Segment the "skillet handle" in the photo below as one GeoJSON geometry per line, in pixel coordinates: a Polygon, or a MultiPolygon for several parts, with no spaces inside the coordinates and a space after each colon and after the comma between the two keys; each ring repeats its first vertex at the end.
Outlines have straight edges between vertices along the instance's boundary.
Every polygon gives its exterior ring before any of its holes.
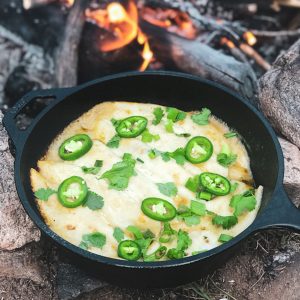
{"type": "MultiPolygon", "coordinates": [[[[28,93],[24,96],[10,109],[6,112],[3,118],[3,123],[15,147],[22,141],[26,138],[26,133],[30,127],[30,125],[24,130],[19,129],[16,124],[16,118],[21,111],[28,105],[32,103],[37,99],[50,98],[59,99],[64,97],[68,95],[74,88],[63,88],[61,89],[35,90],[28,93]]],[[[39,112],[35,118],[36,119],[43,112],[39,112]]]]}
{"type": "Polygon", "coordinates": [[[261,216],[258,220],[257,228],[260,230],[275,228],[286,228],[296,232],[300,233],[300,210],[292,202],[289,198],[285,191],[281,185],[275,193],[273,199],[261,216]]]}

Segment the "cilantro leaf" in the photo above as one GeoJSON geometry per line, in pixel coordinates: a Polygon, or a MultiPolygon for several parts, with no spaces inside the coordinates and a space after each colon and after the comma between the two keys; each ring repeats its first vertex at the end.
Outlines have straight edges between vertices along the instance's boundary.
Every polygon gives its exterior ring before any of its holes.
{"type": "Polygon", "coordinates": [[[90,191],[89,190],[86,198],[83,204],[84,207],[87,207],[92,210],[97,210],[102,208],[104,204],[103,197],[94,192],[90,191]]]}
{"type": "Polygon", "coordinates": [[[172,197],[177,195],[178,190],[175,184],[171,182],[166,182],[168,183],[158,183],[156,184],[160,192],[161,193],[166,196],[172,197]]]}
{"type": "Polygon", "coordinates": [[[211,114],[211,111],[209,109],[205,108],[204,107],[201,111],[201,112],[196,113],[191,116],[192,121],[197,124],[200,125],[207,125],[209,122],[209,118],[211,114]]]}
{"type": "Polygon", "coordinates": [[[225,133],[224,136],[226,138],[230,138],[234,137],[238,135],[236,132],[227,132],[229,133],[225,133]]]}
{"type": "Polygon", "coordinates": [[[141,163],[145,163],[144,162],[142,159],[138,158],[135,159],[141,163]]]}
{"type": "Polygon", "coordinates": [[[155,118],[152,122],[152,124],[157,125],[159,124],[164,115],[164,113],[161,107],[156,107],[153,111],[153,113],[155,117],[155,118]]]}
{"type": "Polygon", "coordinates": [[[217,160],[219,164],[225,167],[229,167],[230,165],[236,161],[237,157],[238,156],[230,152],[229,146],[226,144],[225,143],[222,147],[222,151],[217,156],[217,160]]]}
{"type": "Polygon", "coordinates": [[[154,141],[156,141],[160,139],[160,136],[157,134],[154,135],[150,133],[148,129],[145,129],[142,134],[142,142],[147,143],[154,141]]]}
{"type": "Polygon", "coordinates": [[[111,121],[112,124],[115,128],[118,127],[122,120],[119,120],[112,118],[111,121]]]}
{"type": "Polygon", "coordinates": [[[150,151],[149,149],[148,155],[150,159],[153,159],[160,155],[161,153],[159,150],[155,149],[151,149],[150,151]]]}
{"type": "Polygon", "coordinates": [[[167,117],[168,119],[173,121],[174,123],[181,120],[184,120],[186,116],[186,113],[176,108],[170,107],[168,107],[167,110],[167,117]]]}
{"type": "Polygon", "coordinates": [[[96,160],[94,164],[94,167],[90,167],[82,166],[81,168],[83,172],[87,174],[91,174],[95,175],[99,173],[100,170],[103,165],[103,161],[101,160],[96,160]]]}
{"type": "Polygon", "coordinates": [[[185,152],[184,148],[177,148],[176,150],[172,152],[168,152],[168,155],[175,160],[177,164],[182,165],[186,162],[185,156],[185,152]]]}
{"type": "Polygon", "coordinates": [[[191,134],[187,133],[175,133],[175,135],[181,137],[185,137],[186,138],[191,136],[191,134]]]}
{"type": "Polygon", "coordinates": [[[149,229],[147,229],[147,230],[143,232],[143,236],[145,239],[150,238],[152,239],[156,237],[155,236],[153,232],[149,229]]]}
{"type": "Polygon", "coordinates": [[[235,192],[238,186],[238,184],[236,181],[235,183],[231,183],[230,193],[231,193],[235,192]]]}
{"type": "Polygon", "coordinates": [[[168,133],[172,133],[174,132],[173,128],[173,124],[174,124],[172,120],[167,120],[167,122],[165,124],[165,129],[168,133]]]}
{"type": "Polygon", "coordinates": [[[249,212],[255,209],[257,201],[256,200],[255,196],[252,191],[246,191],[245,193],[233,196],[231,199],[230,203],[230,207],[234,208],[234,214],[236,217],[241,215],[242,214],[247,211],[249,211],[249,212]]]}
{"type": "Polygon", "coordinates": [[[119,135],[117,134],[111,138],[107,143],[107,145],[106,143],[107,147],[112,148],[118,148],[119,146],[120,141],[121,139],[119,135]]]}
{"type": "Polygon", "coordinates": [[[162,160],[168,162],[166,161],[170,161],[171,158],[170,157],[169,152],[160,152],[160,153],[162,160]]]}
{"type": "Polygon", "coordinates": [[[238,223],[238,220],[236,216],[224,216],[216,215],[212,218],[212,222],[213,224],[218,226],[222,226],[223,229],[229,229],[231,228],[238,223]]]}
{"type": "Polygon", "coordinates": [[[114,229],[113,236],[119,244],[124,238],[124,233],[119,227],[115,227],[114,229]]]}
{"type": "Polygon", "coordinates": [[[136,239],[143,239],[144,237],[141,231],[138,227],[131,225],[126,228],[126,229],[133,234],[136,239]]]}
{"type": "Polygon", "coordinates": [[[200,217],[198,215],[194,215],[193,213],[193,215],[185,217],[184,216],[184,220],[187,226],[191,226],[200,224],[200,217]]]}
{"type": "Polygon", "coordinates": [[[177,235],[177,244],[176,248],[169,249],[167,255],[168,258],[170,259],[174,259],[183,258],[186,254],[185,255],[185,251],[192,243],[192,241],[187,232],[184,231],[180,229],[177,235]]]}
{"type": "Polygon", "coordinates": [[[218,241],[222,243],[224,243],[230,241],[232,238],[233,240],[233,236],[226,234],[221,234],[219,237],[218,241]]]}
{"type": "Polygon", "coordinates": [[[34,194],[37,199],[38,197],[38,199],[43,201],[47,201],[50,196],[56,193],[56,191],[52,189],[48,188],[47,189],[43,188],[42,188],[38,190],[34,193],[34,194]]]}
{"type": "Polygon", "coordinates": [[[199,175],[195,175],[195,176],[189,178],[185,184],[185,187],[191,191],[193,192],[197,192],[199,185],[199,175]]]}
{"type": "Polygon", "coordinates": [[[106,236],[103,234],[99,232],[93,232],[95,233],[88,234],[84,234],[82,237],[82,243],[86,248],[93,247],[99,248],[101,249],[106,243],[106,236]]]}
{"type": "Polygon", "coordinates": [[[190,208],[191,206],[191,212],[199,216],[204,216],[206,213],[206,208],[205,204],[197,201],[192,200],[191,203],[190,208]]]}
{"type": "Polygon", "coordinates": [[[109,188],[121,191],[127,188],[129,183],[129,179],[136,174],[134,170],[135,165],[136,161],[133,159],[131,154],[125,153],[123,156],[123,160],[120,162],[114,164],[111,169],[105,172],[100,178],[103,179],[107,179],[109,183],[109,188]]]}

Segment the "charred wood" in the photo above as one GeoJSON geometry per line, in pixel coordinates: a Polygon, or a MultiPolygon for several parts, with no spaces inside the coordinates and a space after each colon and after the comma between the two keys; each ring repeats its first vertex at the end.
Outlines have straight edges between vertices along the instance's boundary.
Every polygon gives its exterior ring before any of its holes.
{"type": "Polygon", "coordinates": [[[255,97],[256,93],[256,77],[252,69],[249,64],[238,61],[233,58],[222,53],[196,40],[187,40],[172,34],[158,27],[145,22],[141,22],[142,29],[150,39],[151,49],[156,53],[157,59],[170,68],[175,65],[176,68],[184,72],[195,74],[218,82],[228,87],[233,90],[238,92],[245,97],[250,100],[256,105],[255,97]]]}

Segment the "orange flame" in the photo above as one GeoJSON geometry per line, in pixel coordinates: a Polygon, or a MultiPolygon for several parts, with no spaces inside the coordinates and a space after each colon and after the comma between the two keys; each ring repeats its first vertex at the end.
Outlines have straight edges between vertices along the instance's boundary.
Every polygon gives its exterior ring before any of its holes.
{"type": "Polygon", "coordinates": [[[235,48],[235,44],[227,38],[226,37],[222,37],[220,41],[221,45],[225,45],[229,48],[231,49],[235,48]]]}
{"type": "Polygon", "coordinates": [[[248,45],[252,46],[256,44],[257,40],[254,34],[250,31],[246,31],[245,33],[244,31],[243,37],[246,41],[248,44],[248,45]]]}
{"type": "Polygon", "coordinates": [[[72,7],[75,1],[76,0],[63,0],[64,5],[67,7],[72,7]]]}
{"type": "Polygon", "coordinates": [[[153,57],[153,53],[150,48],[147,37],[140,31],[138,24],[138,13],[137,8],[133,0],[129,0],[127,10],[119,2],[112,2],[104,9],[96,9],[98,10],[87,9],[85,13],[88,20],[93,23],[106,30],[106,33],[101,41],[100,50],[104,52],[113,51],[123,47],[129,44],[135,39],[137,39],[138,43],[144,47],[141,54],[144,60],[139,70],[144,71],[151,61],[153,57]]]}

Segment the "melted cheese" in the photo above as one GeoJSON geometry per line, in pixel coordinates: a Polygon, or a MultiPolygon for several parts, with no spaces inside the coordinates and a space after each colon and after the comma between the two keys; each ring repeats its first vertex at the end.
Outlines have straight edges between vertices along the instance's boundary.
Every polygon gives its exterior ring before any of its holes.
{"type": "MultiPolygon", "coordinates": [[[[99,210],[91,210],[87,207],[67,208],[62,206],[59,202],[56,194],[50,196],[49,201],[41,201],[37,199],[37,204],[42,215],[49,227],[60,236],[75,245],[79,245],[83,235],[97,231],[106,235],[106,245],[101,249],[91,247],[89,251],[106,256],[117,258],[117,242],[113,236],[113,231],[116,226],[124,230],[127,238],[132,238],[131,234],[126,231],[127,226],[134,225],[143,230],[150,229],[157,237],[162,227],[162,223],[149,218],[142,213],[140,208],[142,200],[148,197],[158,197],[168,200],[176,207],[182,204],[189,206],[190,201],[196,196],[184,186],[188,178],[206,171],[217,173],[239,183],[235,195],[250,189],[244,182],[251,183],[252,179],[248,155],[244,146],[236,137],[228,139],[224,138],[224,133],[229,131],[228,126],[216,118],[212,116],[208,125],[200,126],[192,121],[188,112],[185,119],[174,124],[174,132],[179,133],[189,133],[193,136],[205,136],[211,140],[214,150],[212,157],[206,162],[199,164],[193,164],[186,162],[183,166],[179,165],[172,159],[166,163],[159,156],[151,160],[148,155],[148,151],[153,148],[170,152],[180,147],[184,147],[190,138],[180,137],[165,131],[165,116],[158,126],[152,125],[153,115],[153,110],[158,105],[123,102],[105,102],[96,106],[69,125],[51,144],[46,154],[38,163],[38,170],[31,169],[31,180],[33,192],[43,188],[51,188],[56,190],[62,181],[69,177],[76,175],[84,178],[89,188],[104,198],[104,207],[99,210]],[[130,178],[129,185],[124,191],[109,189],[107,181],[97,179],[98,176],[83,173],[81,166],[93,166],[96,160],[103,160],[103,164],[100,174],[110,169],[114,163],[121,161],[123,153],[131,153],[133,157],[142,159],[144,163],[137,162],[135,167],[136,175],[130,178]],[[122,139],[118,148],[109,148],[105,145],[116,133],[110,119],[122,119],[134,115],[140,115],[146,117],[149,121],[147,127],[152,134],[159,134],[160,139],[149,143],[141,142],[141,136],[136,138],[122,139]],[[93,140],[93,146],[89,152],[75,161],[63,161],[58,155],[58,149],[64,140],[78,133],[88,134],[93,140]],[[221,166],[217,161],[217,155],[221,150],[223,143],[227,143],[233,153],[237,154],[238,160],[228,168],[221,166]],[[156,183],[174,182],[179,190],[175,197],[166,197],[159,192],[156,183]]],[[[176,219],[171,221],[171,225],[175,230],[183,229],[189,233],[192,243],[187,252],[188,256],[194,251],[208,250],[219,245],[218,238],[222,232],[234,236],[246,229],[254,220],[260,205],[262,193],[262,186],[256,190],[257,204],[255,210],[240,216],[238,224],[229,230],[225,230],[212,224],[210,216],[202,217],[199,225],[189,227],[183,222],[176,219]]],[[[212,201],[205,202],[207,209],[221,215],[231,215],[233,211],[229,204],[232,195],[217,197],[212,201]]],[[[166,246],[170,247],[175,246],[174,241],[166,246]]]]}

